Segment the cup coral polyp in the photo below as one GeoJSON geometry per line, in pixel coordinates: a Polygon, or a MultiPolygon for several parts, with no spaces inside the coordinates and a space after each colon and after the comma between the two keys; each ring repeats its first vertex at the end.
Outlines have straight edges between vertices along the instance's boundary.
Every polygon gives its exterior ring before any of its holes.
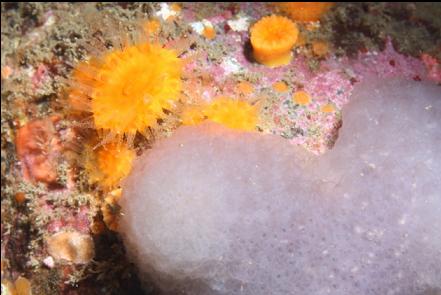
{"type": "Polygon", "coordinates": [[[132,163],[136,155],[134,151],[130,149],[125,145],[116,143],[110,143],[99,147],[96,151],[91,151],[87,158],[85,167],[88,171],[90,175],[90,182],[96,182],[103,188],[107,190],[118,186],[121,180],[127,176],[130,172],[132,167],[132,163]]]}
{"type": "Polygon", "coordinates": [[[75,102],[79,105],[78,101],[85,101],[89,106],[87,110],[93,113],[94,126],[97,130],[101,130],[113,136],[133,138],[136,132],[144,132],[146,128],[155,126],[158,119],[165,117],[164,109],[171,109],[174,105],[174,101],[178,100],[181,87],[181,75],[182,63],[173,50],[167,49],[158,44],[145,43],[143,44],[127,46],[120,50],[114,50],[104,55],[99,62],[94,62],[87,65],[81,65],[83,74],[73,74],[74,83],[71,91],[70,100],[75,102]]]}
{"type": "Polygon", "coordinates": [[[253,55],[257,62],[271,67],[275,67],[289,64],[292,57],[291,51],[297,40],[299,31],[295,23],[285,17],[273,15],[263,18],[255,24],[251,29],[251,42],[253,50],[253,55]]]}

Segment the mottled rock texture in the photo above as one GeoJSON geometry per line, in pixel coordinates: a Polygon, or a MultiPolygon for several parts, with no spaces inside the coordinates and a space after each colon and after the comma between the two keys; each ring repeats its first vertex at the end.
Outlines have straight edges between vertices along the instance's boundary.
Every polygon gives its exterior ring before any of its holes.
{"type": "Polygon", "coordinates": [[[180,294],[343,294],[401,295],[436,294],[441,291],[441,87],[410,81],[371,81],[357,86],[350,104],[343,112],[343,124],[336,146],[324,156],[314,156],[276,136],[236,132],[214,125],[181,128],[170,138],[159,142],[137,160],[133,171],[124,184],[122,204],[124,215],[121,228],[130,257],[137,265],[143,278],[156,284],[161,293],[180,294]]]}

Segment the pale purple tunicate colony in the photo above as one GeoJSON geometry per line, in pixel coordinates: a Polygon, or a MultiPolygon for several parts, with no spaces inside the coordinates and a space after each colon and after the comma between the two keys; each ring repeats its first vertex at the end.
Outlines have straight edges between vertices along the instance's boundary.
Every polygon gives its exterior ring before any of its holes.
{"type": "Polygon", "coordinates": [[[406,295],[438,294],[441,290],[441,87],[412,81],[393,80],[364,82],[356,87],[350,102],[343,113],[343,124],[335,147],[323,156],[315,156],[275,136],[234,131],[212,124],[179,128],[170,138],[159,142],[137,159],[132,173],[125,182],[123,188],[121,229],[129,254],[147,285],[153,284],[164,294],[246,294],[347,295],[351,294],[378,295],[395,294],[406,295]]]}

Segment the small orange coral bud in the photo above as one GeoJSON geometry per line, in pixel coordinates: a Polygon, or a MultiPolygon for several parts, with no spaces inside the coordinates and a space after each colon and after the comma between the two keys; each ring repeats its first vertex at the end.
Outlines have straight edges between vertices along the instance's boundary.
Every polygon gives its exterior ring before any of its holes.
{"type": "Polygon", "coordinates": [[[281,10],[289,15],[293,20],[306,22],[311,21],[317,21],[335,4],[331,2],[281,2],[276,4],[281,10]]]}
{"type": "Polygon", "coordinates": [[[248,95],[252,93],[254,89],[253,85],[250,82],[246,81],[242,81],[237,84],[237,92],[240,94],[244,95],[248,95]]]}
{"type": "Polygon", "coordinates": [[[275,91],[280,93],[285,92],[288,90],[288,87],[286,83],[282,81],[278,81],[280,82],[277,82],[273,84],[273,88],[275,91]]]}
{"type": "Polygon", "coordinates": [[[24,192],[17,192],[15,195],[15,199],[18,204],[23,204],[26,200],[26,196],[24,192]]]}
{"type": "Polygon", "coordinates": [[[94,154],[89,156],[85,165],[90,174],[90,178],[91,182],[98,182],[103,188],[108,189],[117,186],[122,179],[127,176],[130,171],[131,171],[132,163],[135,157],[135,152],[124,145],[114,143],[110,143],[100,147],[94,154]]]}
{"type": "Polygon", "coordinates": [[[215,100],[208,106],[204,112],[208,119],[214,122],[221,124],[230,128],[248,131],[252,131],[255,129],[257,122],[257,108],[244,101],[236,100],[222,97],[215,100]]]}
{"type": "Polygon", "coordinates": [[[203,31],[202,33],[205,38],[209,40],[211,40],[215,38],[216,34],[216,32],[214,28],[210,26],[205,26],[203,31]]]}
{"type": "Polygon", "coordinates": [[[329,104],[327,104],[322,107],[321,106],[321,111],[325,113],[331,113],[335,111],[335,109],[333,105],[328,103],[329,104]]]}
{"type": "Polygon", "coordinates": [[[1,70],[1,78],[3,79],[7,79],[12,75],[13,71],[13,69],[12,68],[8,66],[4,66],[1,70]]]}
{"type": "Polygon", "coordinates": [[[298,91],[294,93],[293,98],[294,102],[300,105],[306,105],[310,103],[311,99],[310,95],[305,91],[298,91]]]}
{"type": "Polygon", "coordinates": [[[291,50],[296,43],[299,31],[295,23],[287,18],[280,16],[273,15],[271,16],[265,17],[251,27],[251,42],[253,49],[253,57],[260,63],[272,67],[282,66],[287,64],[291,61],[292,55],[291,50]]]}

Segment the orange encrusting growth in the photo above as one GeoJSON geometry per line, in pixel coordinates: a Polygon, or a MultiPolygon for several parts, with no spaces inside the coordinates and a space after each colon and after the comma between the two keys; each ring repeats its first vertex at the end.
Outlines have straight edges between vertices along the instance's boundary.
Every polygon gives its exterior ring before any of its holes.
{"type": "Polygon", "coordinates": [[[204,114],[204,110],[202,106],[195,105],[197,106],[186,106],[182,112],[180,117],[183,125],[196,125],[200,123],[204,120],[206,119],[204,114]]]}
{"type": "Polygon", "coordinates": [[[251,27],[251,42],[253,49],[253,55],[257,62],[271,67],[275,67],[289,64],[292,58],[292,54],[291,51],[297,40],[299,31],[295,23],[285,17],[273,15],[263,18],[251,27]]]}
{"type": "Polygon", "coordinates": [[[89,178],[91,182],[95,182],[105,189],[110,189],[119,185],[120,181],[130,173],[132,167],[132,163],[136,155],[134,151],[126,147],[126,145],[114,143],[110,143],[99,147],[89,159],[85,166],[91,176],[89,178]]]}
{"type": "Polygon", "coordinates": [[[143,132],[150,127],[155,127],[157,120],[165,116],[164,109],[172,109],[179,96],[181,88],[181,75],[182,63],[173,50],[167,49],[158,44],[142,43],[144,44],[127,46],[121,50],[115,50],[103,55],[101,62],[82,63],[73,74],[73,81],[69,98],[71,104],[93,113],[94,128],[104,131],[103,133],[122,138],[133,138],[137,132],[143,132]]]}
{"type": "Polygon", "coordinates": [[[208,106],[204,112],[208,120],[221,124],[233,129],[245,130],[246,131],[254,131],[257,123],[257,108],[244,101],[231,99],[230,98],[220,97],[215,100],[208,106]]]}
{"type": "Polygon", "coordinates": [[[331,2],[278,2],[274,4],[282,11],[289,15],[293,20],[302,22],[317,21],[335,4],[331,2]]]}
{"type": "Polygon", "coordinates": [[[224,97],[219,97],[206,106],[195,106],[185,109],[181,117],[182,123],[185,125],[196,125],[207,119],[233,129],[248,131],[254,131],[257,124],[257,108],[244,101],[232,99],[224,97]]]}

